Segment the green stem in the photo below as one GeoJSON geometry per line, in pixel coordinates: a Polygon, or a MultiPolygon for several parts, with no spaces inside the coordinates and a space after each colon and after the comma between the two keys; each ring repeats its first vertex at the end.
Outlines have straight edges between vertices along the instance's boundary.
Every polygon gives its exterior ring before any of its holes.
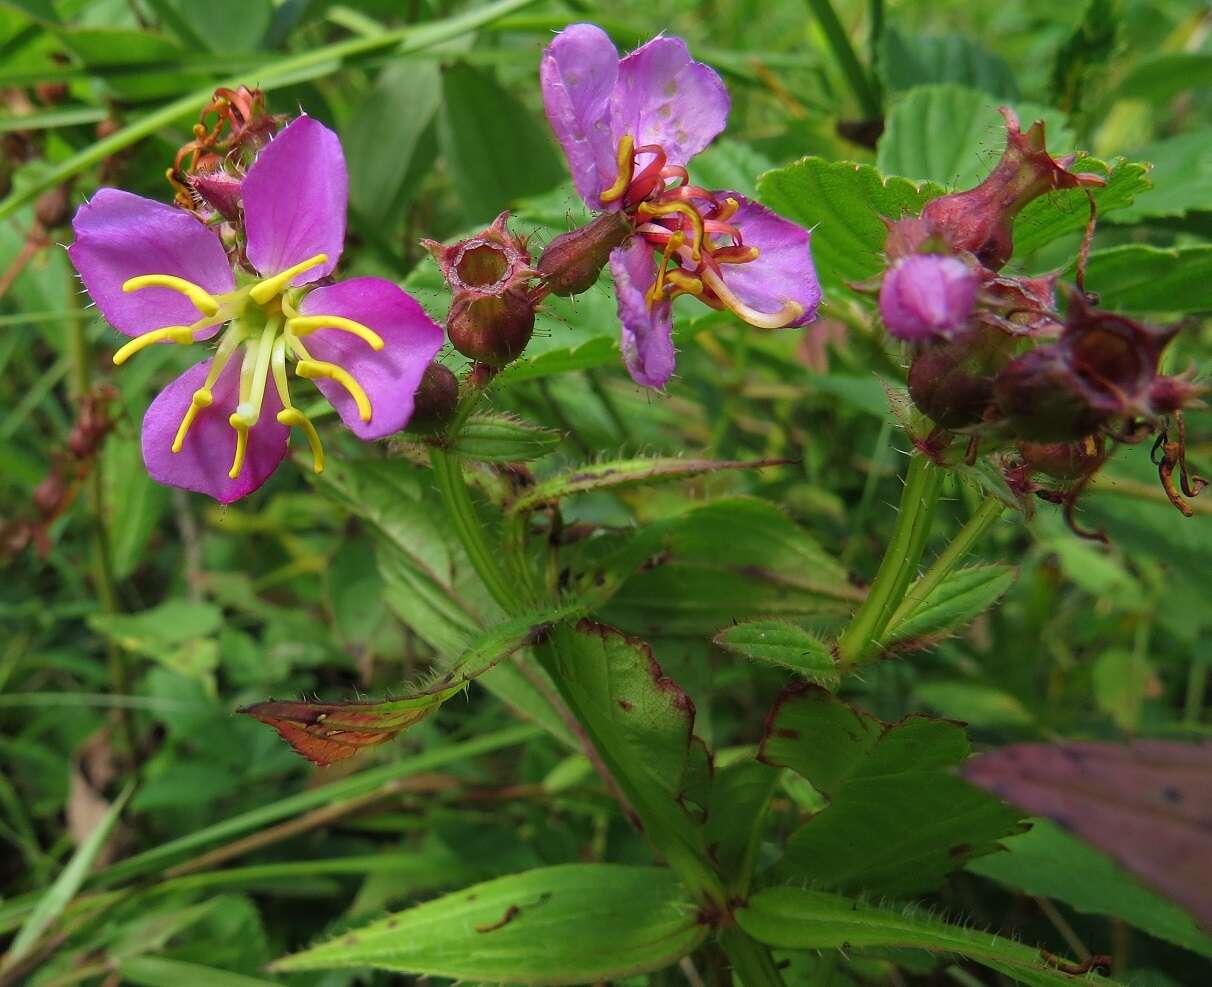
{"type": "Polygon", "coordinates": [[[941,488],[943,472],[915,451],[909,465],[893,535],[867,596],[838,642],[838,654],[842,667],[852,667],[870,657],[886,627],[893,612],[900,604],[921,557],[941,488]]]}
{"type": "Polygon", "coordinates": [[[888,621],[887,630],[891,630],[909,616],[913,610],[937,588],[997,520],[1005,509],[1005,505],[996,497],[991,495],[986,497],[968,521],[915,585],[912,592],[906,594],[888,621]]]}
{"type": "Polygon", "coordinates": [[[774,963],[768,947],[758,942],[739,929],[731,927],[720,936],[720,945],[731,964],[733,973],[744,987],[784,987],[784,980],[774,963]]]}
{"type": "Polygon", "coordinates": [[[880,117],[882,110],[879,93],[871,74],[861,63],[847,33],[829,0],[805,0],[816,18],[836,59],[859,103],[865,118],[876,119],[880,117]]]}
{"type": "Polygon", "coordinates": [[[161,129],[196,114],[210,99],[215,87],[237,87],[252,78],[263,91],[329,75],[341,69],[347,60],[385,49],[395,49],[396,54],[402,55],[432,47],[484,26],[504,16],[533,5],[537,0],[500,0],[494,3],[434,24],[408,26],[368,37],[362,36],[308,50],[204,87],[177,99],[79,152],[41,174],[39,178],[16,190],[0,204],[0,220],[5,218],[52,187],[60,185],[107,158],[161,129]]]}
{"type": "Polygon", "coordinates": [[[523,603],[516,593],[513,582],[507,578],[498,561],[497,553],[486,538],[483,524],[474,507],[458,459],[435,447],[430,450],[431,465],[442,497],[457,534],[465,548],[470,562],[492,597],[508,613],[517,613],[523,603]]]}

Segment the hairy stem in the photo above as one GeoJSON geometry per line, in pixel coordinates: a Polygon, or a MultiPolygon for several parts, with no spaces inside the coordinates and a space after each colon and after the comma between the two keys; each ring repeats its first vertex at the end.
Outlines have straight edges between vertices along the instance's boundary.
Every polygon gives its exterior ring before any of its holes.
{"type": "Polygon", "coordinates": [[[720,936],[720,945],[731,964],[733,973],[745,987],[784,987],[784,981],[775,964],[767,946],[756,941],[737,928],[730,928],[720,936]]]}

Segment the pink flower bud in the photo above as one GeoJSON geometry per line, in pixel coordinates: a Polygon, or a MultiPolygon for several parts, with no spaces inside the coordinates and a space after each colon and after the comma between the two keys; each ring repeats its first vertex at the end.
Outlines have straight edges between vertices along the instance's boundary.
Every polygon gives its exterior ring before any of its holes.
{"type": "Polygon", "coordinates": [[[623,243],[634,232],[631,223],[622,212],[605,212],[585,226],[556,237],[546,247],[539,259],[538,270],[549,293],[562,297],[576,296],[590,289],[596,282],[612,251],[623,243]]]}
{"type": "Polygon", "coordinates": [[[233,222],[239,220],[241,205],[241,178],[221,170],[209,173],[188,175],[185,179],[202,206],[207,206],[224,219],[233,222]]]}
{"type": "Polygon", "coordinates": [[[972,311],[979,286],[979,278],[969,266],[956,258],[938,254],[916,254],[897,261],[885,274],[879,297],[879,306],[882,319],[891,334],[906,341],[919,342],[934,337],[949,337],[963,327],[972,311]]]}

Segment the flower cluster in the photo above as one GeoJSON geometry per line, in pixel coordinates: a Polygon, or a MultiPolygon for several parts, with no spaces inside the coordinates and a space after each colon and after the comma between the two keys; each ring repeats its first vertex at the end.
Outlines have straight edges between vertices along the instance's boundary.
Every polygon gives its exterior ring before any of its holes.
{"type": "Polygon", "coordinates": [[[1162,352],[1178,330],[1153,328],[1095,307],[1082,289],[1085,259],[1093,233],[1094,210],[1077,264],[1079,288],[1067,291],[1063,317],[1056,306],[1057,273],[1029,278],[1003,273],[1013,253],[1013,220],[1026,205],[1048,191],[1102,186],[1102,176],[1070,171],[1074,158],[1054,159],[1046,150],[1042,122],[1023,132],[1013,112],[1006,109],[1007,147],[995,170],[976,188],[931,200],[919,215],[891,222],[886,247],[889,264],[879,286],[879,313],[889,333],[910,345],[909,391],[914,403],[938,426],[921,444],[931,455],[942,456],[955,432],[969,436],[968,457],[974,456],[979,443],[1011,446],[1006,473],[1013,489],[1063,501],[1067,507],[1108,457],[1108,442],[1134,441],[1161,429],[1159,471],[1176,507],[1189,511],[1171,477],[1178,468],[1183,495],[1192,496],[1203,482],[1187,478],[1182,442],[1169,442],[1166,421],[1175,418],[1181,436],[1181,410],[1196,401],[1201,390],[1186,376],[1162,376],[1158,370],[1162,352]],[[1039,487],[1032,478],[1037,475],[1062,484],[1062,492],[1039,487]]]}

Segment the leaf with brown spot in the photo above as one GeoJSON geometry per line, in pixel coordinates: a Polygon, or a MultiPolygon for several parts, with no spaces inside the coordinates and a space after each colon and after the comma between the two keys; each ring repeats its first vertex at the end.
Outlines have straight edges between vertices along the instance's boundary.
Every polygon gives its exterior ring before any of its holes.
{"type": "Polygon", "coordinates": [[[1162,741],[1140,741],[1129,744],[1081,742],[1012,745],[974,759],[964,771],[968,780],[1029,811],[1047,817],[1103,851],[1155,889],[1187,908],[1205,928],[1212,928],[1212,742],[1196,744],[1162,741]]]}

